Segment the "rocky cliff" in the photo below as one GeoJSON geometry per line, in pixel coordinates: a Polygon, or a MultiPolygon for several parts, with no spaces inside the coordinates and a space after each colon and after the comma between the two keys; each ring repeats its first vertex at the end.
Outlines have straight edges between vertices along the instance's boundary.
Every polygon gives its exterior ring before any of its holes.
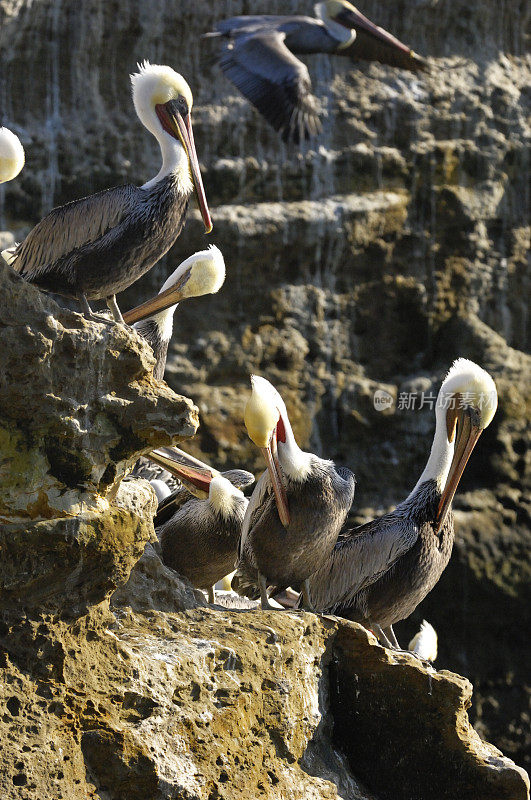
{"type": "MultiPolygon", "coordinates": [[[[0,194],[2,221],[19,237],[52,205],[125,180],[141,182],[158,170],[156,146],[137,122],[129,99],[128,74],[142,58],[173,65],[187,76],[195,95],[194,126],[214,222],[213,239],[225,253],[228,275],[220,295],[181,305],[167,370],[168,385],[192,398],[199,408],[200,428],[192,447],[219,465],[236,464],[261,469],[257,454],[245,438],[241,418],[249,371],[264,372],[283,391],[300,443],[350,466],[359,478],[354,515],[360,521],[402,499],[416,481],[429,449],[434,421],[429,399],[455,355],[471,357],[494,374],[501,404],[496,419],[480,441],[456,501],[459,528],[453,560],[440,583],[414,618],[397,632],[405,642],[422,616],[430,618],[440,634],[440,664],[466,674],[475,683],[477,700],[471,714],[480,731],[522,763],[529,751],[529,654],[528,479],[529,358],[524,354],[529,341],[527,252],[529,241],[527,118],[530,69],[524,54],[525,4],[519,0],[365,2],[362,11],[430,58],[431,74],[419,78],[382,67],[316,56],[307,60],[326,118],[322,137],[299,155],[285,147],[212,65],[212,46],[198,37],[219,18],[240,13],[311,12],[311,3],[294,0],[204,2],[179,0],[67,3],[56,0],[0,0],[0,106],[6,123],[20,135],[28,153],[25,171],[0,194]],[[374,394],[379,388],[391,397],[383,411],[375,409],[374,394]]],[[[205,241],[194,215],[168,258],[126,294],[125,308],[159,287],[166,273],[205,241]]]]}

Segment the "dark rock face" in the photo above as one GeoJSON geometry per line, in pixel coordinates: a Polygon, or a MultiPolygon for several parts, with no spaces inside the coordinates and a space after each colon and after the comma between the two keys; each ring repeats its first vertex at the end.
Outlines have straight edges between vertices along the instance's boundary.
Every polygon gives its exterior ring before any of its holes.
{"type": "MultiPolygon", "coordinates": [[[[287,150],[259,116],[209,63],[209,44],[198,39],[218,18],[252,11],[244,0],[213,3],[160,0],[155,12],[139,0],[114,5],[97,0],[82,4],[0,2],[0,93],[6,123],[20,134],[27,151],[27,165],[18,179],[7,186],[0,216],[20,236],[53,205],[129,179],[139,183],[157,172],[159,154],[133,115],[127,75],[142,58],[173,65],[187,77],[195,94],[194,127],[214,223],[213,239],[225,254],[228,280],[218,296],[182,304],[177,313],[166,375],[169,385],[194,399],[199,406],[201,426],[194,441],[195,453],[216,462],[262,469],[260,458],[245,436],[242,417],[250,370],[265,374],[283,392],[299,443],[354,469],[358,482],[353,521],[363,521],[404,498],[416,481],[429,451],[434,421],[429,402],[419,409],[420,393],[434,394],[454,356],[469,356],[490,371],[497,382],[501,404],[495,420],[479,441],[456,499],[457,536],[454,554],[444,577],[413,618],[396,631],[404,642],[424,615],[439,630],[440,664],[466,674],[475,684],[477,701],[470,714],[481,731],[522,764],[530,752],[528,700],[530,603],[527,540],[529,525],[529,360],[524,353],[529,344],[527,251],[529,246],[528,157],[525,140],[530,66],[522,56],[526,9],[522,0],[364,2],[363,12],[432,59],[432,72],[421,79],[383,67],[317,57],[307,58],[315,90],[327,112],[322,139],[299,156],[287,150]],[[392,402],[379,411],[373,405],[376,390],[387,392],[392,402]],[[413,392],[417,408],[407,409],[401,400],[413,392]]],[[[167,259],[127,292],[124,308],[145,298],[184,257],[205,244],[196,212],[167,259]]],[[[308,5],[297,0],[256,0],[252,13],[308,13],[308,5]]],[[[92,469],[78,451],[72,461],[83,475],[92,469]]],[[[55,475],[69,474],[48,446],[55,475]]],[[[115,477],[94,474],[93,481],[107,487],[115,477]]]]}

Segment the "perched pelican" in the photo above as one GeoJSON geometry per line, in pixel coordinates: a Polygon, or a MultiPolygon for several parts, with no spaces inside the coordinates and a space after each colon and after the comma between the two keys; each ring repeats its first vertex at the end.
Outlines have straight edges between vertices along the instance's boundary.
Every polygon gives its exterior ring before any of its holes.
{"type": "Polygon", "coordinates": [[[309,581],[311,603],[317,610],[329,612],[360,622],[377,633],[384,645],[399,648],[391,625],[408,617],[437,583],[450,558],[454,537],[454,527],[451,503],[467,461],[481,433],[492,422],[497,406],[496,387],[490,375],[472,361],[461,358],[454,362],[441,386],[436,403],[436,429],[430,455],[426,467],[411,493],[393,512],[341,534],[331,555],[309,581]]]}
{"type": "Polygon", "coordinates": [[[26,239],[4,257],[24,278],[45,290],[78,299],[88,317],[105,319],[92,314],[88,299],[105,299],[116,321],[123,321],[115,297],[150,269],[171,248],[181,231],[190,195],[195,188],[206,231],[210,232],[212,226],[196,153],[191,122],[192,94],[184,78],[168,66],[152,65],[145,61],[131,77],[134,107],[141,122],[158,140],[162,155],[162,166],[156,177],[139,187],[130,184],[103,191],[54,209],[30,232],[26,239]]]}
{"type": "Polygon", "coordinates": [[[0,183],[8,182],[17,176],[24,166],[25,160],[25,156],[23,147],[18,137],[12,131],[5,127],[0,127],[0,183]]]}
{"type": "Polygon", "coordinates": [[[188,465],[182,451],[172,463],[172,448],[164,448],[149,455],[158,459],[156,463],[163,463],[184,485],[160,503],[154,523],[161,545],[162,559],[165,564],[189,579],[194,586],[208,590],[209,602],[215,602],[214,585],[233,569],[243,520],[248,501],[240,489],[254,481],[252,474],[242,470],[232,470],[222,473],[207,466],[190,457],[188,465]]]}
{"type": "Polygon", "coordinates": [[[173,316],[179,302],[183,299],[216,293],[222,287],[225,277],[225,265],[222,252],[212,244],[207,250],[199,251],[181,263],[163,284],[157,296],[124,314],[124,322],[134,323],[133,327],[146,339],[152,348],[156,361],[153,375],[158,380],[163,380],[168,347],[173,329],[173,316]]]}
{"type": "Polygon", "coordinates": [[[238,592],[254,599],[260,595],[262,608],[269,608],[267,586],[273,584],[279,590],[288,586],[300,586],[305,597],[308,578],[331,552],[354,496],[355,480],[351,471],[345,468],[336,468],[332,462],[300,450],[296,443],[283,400],[275,388],[263,377],[251,376],[252,393],[245,410],[244,421],[250,438],[264,453],[267,469],[260,478],[250,499],[243,526],[233,586],[238,592]]]}
{"type": "Polygon", "coordinates": [[[424,660],[433,662],[437,657],[437,633],[431,624],[425,620],[422,621],[420,629],[409,643],[408,650],[414,653],[420,658],[424,660]]]}
{"type": "Polygon", "coordinates": [[[315,5],[316,18],[305,16],[240,16],[219,22],[215,31],[205,35],[221,38],[219,65],[227,77],[282,136],[285,141],[292,140],[297,143],[318,133],[321,126],[316,98],[311,92],[311,81],[307,67],[294,54],[326,53],[379,62],[413,71],[425,70],[427,66],[424,60],[396,38],[371,22],[346,0],[326,0],[315,5]]]}

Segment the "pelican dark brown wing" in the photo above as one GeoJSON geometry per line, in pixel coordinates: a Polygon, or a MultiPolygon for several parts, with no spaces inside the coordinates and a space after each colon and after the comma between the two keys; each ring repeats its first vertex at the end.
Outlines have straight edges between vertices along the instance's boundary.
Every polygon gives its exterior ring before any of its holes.
{"type": "Polygon", "coordinates": [[[157,262],[173,244],[182,229],[189,196],[181,193],[178,177],[169,174],[150,187],[138,187],[129,184],[104,191],[54,209],[32,230],[14,252],[12,266],[27,280],[46,290],[77,298],[82,294],[94,299],[105,298],[124,290],[157,262]]]}
{"type": "Polygon", "coordinates": [[[295,57],[285,45],[285,33],[278,31],[252,31],[240,32],[233,38],[224,40],[219,63],[223,71],[228,78],[282,136],[284,140],[297,143],[318,133],[321,128],[316,97],[311,93],[311,80],[306,66],[295,57]]]}
{"type": "Polygon", "coordinates": [[[309,580],[311,601],[316,610],[325,610],[332,613],[349,605],[357,595],[380,578],[394,566],[398,559],[414,545],[418,537],[418,527],[395,511],[380,518],[340,534],[337,542],[330,556],[309,580]]]}
{"type": "Polygon", "coordinates": [[[139,190],[134,185],[124,185],[67,203],[52,210],[36,225],[15,251],[12,266],[22,275],[31,280],[73,251],[95,242],[122,222],[125,216],[135,209],[136,194],[139,190]]]}

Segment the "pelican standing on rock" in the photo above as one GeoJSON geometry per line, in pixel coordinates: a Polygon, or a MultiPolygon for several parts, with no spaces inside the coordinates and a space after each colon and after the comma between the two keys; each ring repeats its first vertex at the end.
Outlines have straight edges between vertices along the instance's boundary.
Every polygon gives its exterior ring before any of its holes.
{"type": "Polygon", "coordinates": [[[317,101],[311,90],[311,82],[307,66],[293,55],[325,53],[378,62],[416,72],[427,68],[426,61],[389,33],[375,25],[346,0],[326,0],[315,5],[316,18],[305,16],[240,16],[218,22],[215,31],[204,35],[208,37],[219,37],[221,41],[219,65],[226,76],[282,136],[285,141],[292,140],[297,143],[318,133],[321,127],[317,101]]]}
{"type": "Polygon", "coordinates": [[[23,167],[25,162],[25,156],[23,147],[18,137],[10,129],[0,126],[0,183],[8,182],[13,179],[19,174],[23,167]]]}
{"type": "Polygon", "coordinates": [[[222,253],[216,246],[212,245],[206,250],[197,252],[181,263],[163,284],[158,295],[132,310],[124,314],[124,322],[132,325],[142,337],[147,340],[152,348],[156,361],[153,373],[154,379],[163,380],[168,348],[173,329],[173,316],[179,302],[187,298],[217,293],[225,280],[225,265],[222,253]]]}
{"type": "Polygon", "coordinates": [[[145,61],[131,77],[134,107],[141,122],[158,140],[162,155],[162,166],[156,177],[139,187],[130,184],[103,191],[54,209],[34,228],[19,246],[3,253],[6,260],[27,280],[45,290],[78,299],[89,318],[104,319],[92,313],[88,300],[105,298],[115,320],[123,322],[115,297],[149,270],[171,247],[181,232],[190,196],[194,187],[207,233],[212,227],[195,148],[191,120],[192,96],[190,88],[184,78],[168,66],[152,65],[145,61]]]}
{"type": "Polygon", "coordinates": [[[467,461],[481,433],[492,422],[497,406],[497,391],[492,377],[474,362],[462,358],[455,361],[442,384],[436,403],[436,429],[428,462],[418,482],[410,494],[393,512],[341,534],[333,551],[309,581],[309,592],[312,604],[317,610],[335,614],[361,623],[375,632],[382,643],[389,647],[400,649],[392,628],[393,624],[408,617],[436,584],[449,561],[454,539],[454,525],[451,503],[467,461]]]}
{"type": "Polygon", "coordinates": [[[248,502],[241,489],[255,481],[253,474],[243,470],[231,470],[221,473],[212,468],[174,448],[161,448],[148,456],[184,483],[160,504],[154,520],[155,529],[160,541],[163,563],[188,578],[193,585],[201,589],[208,590],[209,602],[214,602],[214,584],[233,570],[242,525],[248,502]]]}
{"type": "Polygon", "coordinates": [[[354,475],[346,468],[336,468],[332,462],[301,450],[296,443],[283,400],[275,388],[265,379],[256,375],[251,377],[252,393],[245,410],[244,420],[250,438],[264,453],[267,469],[260,478],[250,499],[243,525],[233,586],[238,593],[253,598],[260,596],[262,608],[271,608],[268,602],[267,587],[272,584],[280,590],[288,586],[300,586],[308,608],[307,589],[308,579],[330,553],[353,500],[355,485],[354,475]]]}

